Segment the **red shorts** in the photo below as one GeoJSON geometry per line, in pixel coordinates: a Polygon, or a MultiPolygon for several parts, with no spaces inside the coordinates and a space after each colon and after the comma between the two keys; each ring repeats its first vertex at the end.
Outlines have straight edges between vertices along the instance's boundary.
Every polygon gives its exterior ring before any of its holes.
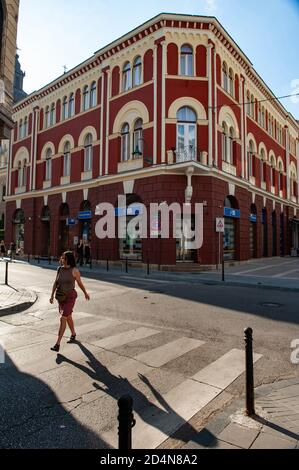
{"type": "Polygon", "coordinates": [[[67,296],[66,300],[63,302],[59,304],[59,313],[64,317],[68,317],[72,315],[76,300],[78,296],[76,290],[72,290],[67,296]]]}

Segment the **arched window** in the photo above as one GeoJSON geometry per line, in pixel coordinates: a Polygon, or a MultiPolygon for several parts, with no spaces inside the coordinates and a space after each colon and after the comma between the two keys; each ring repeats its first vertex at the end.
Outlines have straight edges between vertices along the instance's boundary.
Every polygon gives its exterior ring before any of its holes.
{"type": "Polygon", "coordinates": [[[228,143],[228,160],[230,164],[233,164],[234,162],[234,149],[233,145],[234,139],[234,129],[231,127],[230,129],[228,143]]]}
{"type": "Polygon", "coordinates": [[[265,127],[265,110],[263,106],[262,109],[261,121],[261,125],[264,129],[265,127]]]}
{"type": "Polygon", "coordinates": [[[131,66],[129,62],[126,62],[123,69],[123,91],[127,91],[132,88],[131,71],[131,66]]]}
{"type": "Polygon", "coordinates": [[[193,49],[190,45],[186,44],[184,45],[183,45],[181,49],[180,70],[180,74],[184,76],[194,76],[194,58],[193,49]]]}
{"type": "Polygon", "coordinates": [[[143,123],[142,119],[138,119],[135,124],[134,129],[133,149],[134,151],[133,155],[135,159],[136,158],[140,157],[143,153],[143,123]]]}
{"type": "Polygon", "coordinates": [[[22,164],[20,161],[18,164],[18,188],[21,188],[23,185],[23,171],[22,164]]]}
{"type": "Polygon", "coordinates": [[[69,98],[69,111],[68,116],[69,118],[74,116],[75,112],[75,102],[74,93],[72,93],[69,98]]]}
{"type": "Polygon", "coordinates": [[[260,174],[261,182],[265,182],[265,167],[266,163],[265,162],[266,158],[265,157],[265,153],[264,149],[261,149],[261,153],[260,170],[260,174]]]}
{"type": "Polygon", "coordinates": [[[89,87],[90,86],[86,85],[83,90],[83,111],[85,111],[89,109],[90,102],[89,87]]]}
{"type": "Polygon", "coordinates": [[[130,129],[128,124],[127,123],[123,125],[121,132],[121,160],[124,162],[129,160],[130,158],[130,129]]]}
{"type": "Polygon", "coordinates": [[[228,91],[232,97],[233,95],[234,97],[234,74],[232,69],[230,67],[229,72],[229,84],[228,91]]]}
{"type": "Polygon", "coordinates": [[[23,136],[26,137],[28,136],[28,117],[26,116],[24,120],[24,127],[23,136]]]}
{"type": "Polygon", "coordinates": [[[255,118],[255,100],[253,95],[251,95],[251,110],[250,114],[253,119],[255,118]]]}
{"type": "Polygon", "coordinates": [[[19,123],[19,139],[22,139],[23,137],[23,120],[21,119],[19,123]]]}
{"type": "Polygon", "coordinates": [[[193,160],[197,160],[197,153],[196,149],[197,143],[197,138],[196,134],[197,126],[197,116],[194,110],[189,107],[184,107],[178,110],[177,117],[177,162],[181,162],[193,160]]]}
{"type": "Polygon", "coordinates": [[[222,159],[224,162],[228,162],[227,141],[228,135],[228,128],[226,123],[224,121],[222,124],[222,159]]]}
{"type": "Polygon", "coordinates": [[[71,152],[71,146],[69,142],[66,142],[64,146],[63,168],[63,176],[66,177],[70,176],[71,157],[70,150],[71,152]]]}
{"type": "Polygon", "coordinates": [[[53,126],[55,123],[55,105],[54,102],[51,106],[50,117],[50,126],[53,126]]]}
{"type": "Polygon", "coordinates": [[[142,82],[142,60],[140,56],[134,60],[133,71],[133,86],[137,86],[141,84],[142,82]]]}
{"type": "Polygon", "coordinates": [[[50,182],[52,179],[52,153],[51,149],[48,149],[46,152],[46,162],[45,177],[45,181],[50,182]]]}
{"type": "Polygon", "coordinates": [[[278,184],[278,196],[280,192],[281,191],[283,190],[283,166],[281,161],[280,160],[279,165],[278,169],[279,167],[278,184]]]}
{"type": "Polygon", "coordinates": [[[226,62],[223,62],[222,73],[222,82],[224,90],[228,92],[228,68],[226,62]]]}
{"type": "Polygon", "coordinates": [[[253,177],[254,175],[254,144],[252,140],[250,140],[249,144],[248,157],[248,161],[249,177],[253,177]]]}
{"type": "Polygon", "coordinates": [[[84,172],[88,172],[92,171],[93,155],[93,139],[91,134],[88,134],[85,139],[84,144],[84,172]]]}
{"type": "Polygon", "coordinates": [[[27,182],[27,161],[26,158],[23,162],[23,174],[22,178],[23,178],[22,184],[23,185],[21,186],[26,188],[27,182]]]}
{"type": "Polygon", "coordinates": [[[250,93],[248,89],[246,99],[246,111],[247,115],[249,115],[250,117],[251,106],[250,93]]]}
{"type": "Polygon", "coordinates": [[[50,110],[49,106],[46,107],[45,118],[45,128],[49,128],[50,126],[50,110]]]}
{"type": "Polygon", "coordinates": [[[62,112],[62,119],[63,121],[67,119],[68,117],[68,99],[66,95],[63,99],[62,112]]]}
{"type": "Polygon", "coordinates": [[[275,184],[275,160],[273,156],[272,156],[270,161],[271,165],[271,169],[270,178],[271,186],[273,187],[275,184]]]}
{"type": "Polygon", "coordinates": [[[90,107],[92,108],[96,106],[97,102],[97,87],[96,82],[94,82],[91,84],[90,93],[90,107]]]}

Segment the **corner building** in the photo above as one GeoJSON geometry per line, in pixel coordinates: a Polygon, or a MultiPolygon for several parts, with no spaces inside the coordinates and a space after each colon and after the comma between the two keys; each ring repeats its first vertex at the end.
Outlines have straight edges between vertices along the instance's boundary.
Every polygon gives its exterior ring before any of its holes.
{"type": "Polygon", "coordinates": [[[270,256],[285,256],[298,248],[298,186],[299,124],[274,97],[271,91],[256,72],[249,60],[216,19],[207,17],[161,14],[96,53],[88,60],[22,101],[14,109],[15,126],[9,165],[6,237],[7,244],[13,239],[24,246],[25,253],[55,256],[74,245],[78,238],[90,239],[93,258],[118,260],[126,256],[164,266],[173,266],[183,261],[203,265],[216,265],[219,259],[216,217],[225,217],[224,258],[239,261],[270,256]],[[184,241],[175,239],[97,240],[94,227],[99,219],[95,214],[96,205],[106,201],[116,206],[118,195],[126,195],[128,204],[174,202],[204,202],[204,246],[198,250],[186,250],[184,241]]]}

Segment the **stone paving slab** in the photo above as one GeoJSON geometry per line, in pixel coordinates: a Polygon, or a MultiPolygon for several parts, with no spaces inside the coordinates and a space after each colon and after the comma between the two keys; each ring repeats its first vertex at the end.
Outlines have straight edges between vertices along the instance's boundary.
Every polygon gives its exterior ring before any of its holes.
{"type": "Polygon", "coordinates": [[[184,447],[186,449],[216,449],[220,448],[265,449],[299,449],[299,421],[298,417],[299,399],[299,378],[298,378],[278,382],[270,385],[265,385],[256,389],[256,400],[255,404],[256,416],[252,417],[245,416],[245,400],[238,400],[233,403],[209,422],[207,426],[192,438],[184,447]]]}
{"type": "Polygon", "coordinates": [[[9,286],[1,285],[0,288],[0,317],[24,311],[31,307],[35,303],[37,299],[37,294],[31,290],[23,289],[17,289],[9,286]]]}

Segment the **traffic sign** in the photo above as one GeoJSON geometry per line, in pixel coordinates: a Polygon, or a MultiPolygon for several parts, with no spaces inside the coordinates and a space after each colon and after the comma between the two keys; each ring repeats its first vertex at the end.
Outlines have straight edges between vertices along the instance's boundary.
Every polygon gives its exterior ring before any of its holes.
{"type": "Polygon", "coordinates": [[[225,231],[225,223],[224,218],[216,218],[216,232],[219,233],[224,233],[225,231]]]}

